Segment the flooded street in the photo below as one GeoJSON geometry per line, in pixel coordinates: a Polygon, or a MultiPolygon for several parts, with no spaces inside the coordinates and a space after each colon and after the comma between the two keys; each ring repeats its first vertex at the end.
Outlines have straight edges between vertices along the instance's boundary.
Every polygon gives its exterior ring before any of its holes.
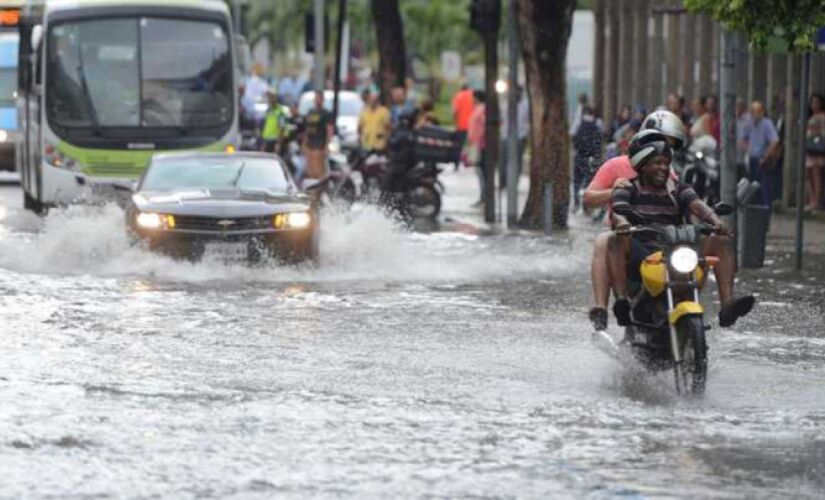
{"type": "Polygon", "coordinates": [[[586,312],[590,305],[589,255],[593,230],[581,219],[571,234],[550,239],[532,234],[474,235],[455,232],[408,234],[373,208],[324,217],[321,268],[252,268],[218,262],[180,263],[132,246],[125,232],[122,212],[116,207],[72,207],[40,219],[22,211],[18,185],[0,189],[0,497],[398,497],[623,497],[822,498],[825,478],[825,257],[812,258],[802,279],[784,270],[784,255],[772,255],[773,267],[741,273],[740,289],[759,295],[757,310],[730,330],[719,330],[713,305],[708,391],[703,401],[680,401],[668,375],[630,381],[616,363],[592,346],[586,312]]]}

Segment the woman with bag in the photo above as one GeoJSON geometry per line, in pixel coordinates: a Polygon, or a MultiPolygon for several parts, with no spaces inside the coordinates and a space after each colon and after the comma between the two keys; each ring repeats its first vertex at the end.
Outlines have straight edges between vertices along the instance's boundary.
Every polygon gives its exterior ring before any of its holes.
{"type": "Polygon", "coordinates": [[[806,153],[807,201],[806,212],[819,209],[822,198],[822,173],[825,168],[825,97],[819,94],[814,94],[810,96],[809,107],[809,116],[806,129],[806,153]]]}

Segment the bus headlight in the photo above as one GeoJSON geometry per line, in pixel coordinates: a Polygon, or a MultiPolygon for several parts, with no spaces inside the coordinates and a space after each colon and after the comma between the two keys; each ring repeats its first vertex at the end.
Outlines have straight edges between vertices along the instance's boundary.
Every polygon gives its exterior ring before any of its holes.
{"type": "Polygon", "coordinates": [[[77,171],[80,170],[79,162],[74,158],[61,151],[51,144],[47,143],[44,149],[44,153],[43,157],[47,164],[54,167],[77,171]]]}
{"type": "Polygon", "coordinates": [[[671,253],[670,262],[671,267],[676,271],[683,274],[688,274],[694,271],[698,267],[699,260],[697,252],[691,248],[687,247],[679,247],[671,253]]]}
{"type": "Polygon", "coordinates": [[[139,212],[136,218],[137,225],[145,229],[171,229],[175,227],[175,221],[174,216],[145,212],[139,212]]]}

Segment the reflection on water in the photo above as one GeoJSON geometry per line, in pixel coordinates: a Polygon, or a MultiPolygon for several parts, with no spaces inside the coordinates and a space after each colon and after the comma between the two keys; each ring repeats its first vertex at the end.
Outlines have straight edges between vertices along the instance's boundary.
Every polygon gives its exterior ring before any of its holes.
{"type": "Polygon", "coordinates": [[[528,235],[483,236],[453,233],[409,234],[375,209],[324,217],[323,264],[318,268],[258,268],[214,262],[180,263],[133,246],[124,232],[119,208],[73,207],[30,222],[10,211],[0,223],[0,383],[0,497],[84,496],[241,497],[306,496],[661,497],[815,497],[821,494],[825,421],[821,319],[814,303],[760,309],[734,329],[709,332],[712,371],[705,399],[684,402],[675,395],[668,374],[633,376],[591,345],[586,313],[590,299],[587,241],[573,237],[563,243],[528,235]]]}

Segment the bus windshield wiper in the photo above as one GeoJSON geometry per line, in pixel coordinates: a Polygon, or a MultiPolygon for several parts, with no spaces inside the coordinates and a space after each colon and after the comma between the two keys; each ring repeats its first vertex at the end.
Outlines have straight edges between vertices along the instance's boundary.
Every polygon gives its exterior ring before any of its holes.
{"type": "Polygon", "coordinates": [[[101,135],[100,127],[94,104],[90,92],[87,80],[85,73],[82,50],[78,42],[78,64],[76,69],[81,85],[88,115],[95,135],[101,135]]]}

